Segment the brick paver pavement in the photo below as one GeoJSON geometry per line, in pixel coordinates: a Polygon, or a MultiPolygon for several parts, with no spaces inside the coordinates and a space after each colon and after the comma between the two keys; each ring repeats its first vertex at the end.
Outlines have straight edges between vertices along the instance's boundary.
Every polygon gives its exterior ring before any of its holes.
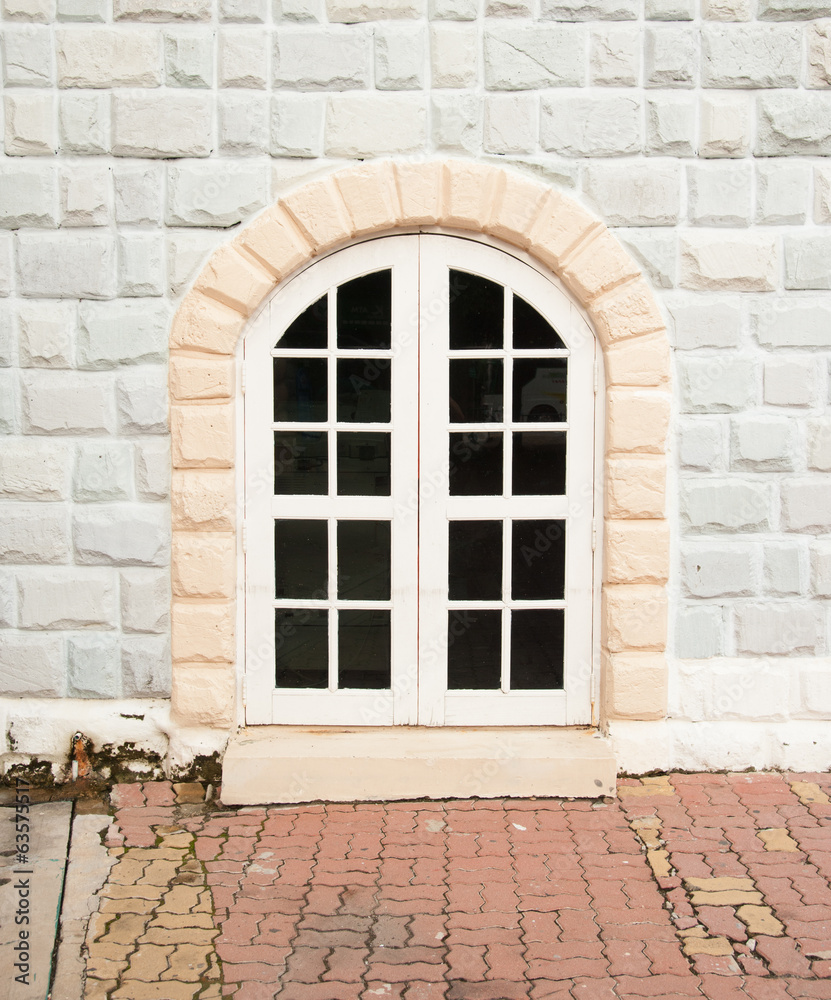
{"type": "Polygon", "coordinates": [[[661,775],[620,781],[618,800],[494,800],[312,805],[231,810],[201,805],[202,787],[164,782],[117,786],[111,798],[117,813],[107,841],[117,858],[88,932],[86,1000],[273,1000],[520,1000],[592,1000],[705,997],[714,1000],[788,1000],[831,997],[831,774],[661,775]]]}

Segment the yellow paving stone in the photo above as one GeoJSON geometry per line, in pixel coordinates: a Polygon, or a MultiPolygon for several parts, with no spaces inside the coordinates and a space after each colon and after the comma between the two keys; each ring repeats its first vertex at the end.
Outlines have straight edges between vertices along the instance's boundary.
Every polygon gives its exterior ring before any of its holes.
{"type": "Polygon", "coordinates": [[[757,836],[764,842],[766,851],[791,852],[796,852],[800,850],[799,846],[790,836],[786,828],[769,828],[757,831],[757,836]]]}
{"type": "Polygon", "coordinates": [[[200,803],[205,801],[205,790],[203,785],[199,782],[185,782],[183,783],[173,783],[173,790],[179,803],[200,803]]]}
{"type": "Polygon", "coordinates": [[[185,982],[194,982],[200,980],[208,969],[207,954],[205,948],[193,945],[178,945],[175,949],[170,961],[170,968],[160,977],[165,980],[173,980],[185,982]]]}
{"type": "Polygon", "coordinates": [[[690,956],[700,954],[718,956],[733,955],[733,949],[729,940],[723,937],[697,938],[699,937],[691,938],[689,937],[683,940],[682,946],[686,955],[690,956]]]}
{"type": "Polygon", "coordinates": [[[652,776],[645,776],[640,779],[643,785],[651,784],[672,786],[668,775],[654,775],[652,776]]]}
{"type": "Polygon", "coordinates": [[[174,945],[166,946],[149,944],[142,942],[136,951],[130,957],[129,967],[122,976],[122,981],[134,979],[150,982],[155,982],[168,970],[170,957],[174,951],[174,945]]]}
{"type": "Polygon", "coordinates": [[[671,877],[672,871],[672,865],[670,864],[668,852],[665,850],[647,850],[647,860],[654,874],[658,878],[667,878],[671,877]]]}
{"type": "Polygon", "coordinates": [[[158,900],[163,896],[166,887],[141,883],[131,885],[111,884],[107,883],[100,892],[101,896],[113,899],[147,899],[158,900]]]}
{"type": "Polygon", "coordinates": [[[193,983],[179,983],[172,981],[149,983],[134,980],[123,984],[112,993],[113,1000],[191,1000],[199,990],[199,984],[193,983]]]}
{"type": "Polygon", "coordinates": [[[189,927],[177,928],[149,927],[144,937],[149,943],[168,944],[210,944],[220,933],[219,929],[210,929],[189,927]]]}
{"type": "Polygon", "coordinates": [[[181,863],[186,854],[184,850],[161,847],[156,847],[152,848],[132,848],[128,851],[130,860],[138,860],[144,862],[157,861],[162,860],[177,863],[181,863]]]}
{"type": "Polygon", "coordinates": [[[757,891],[728,890],[719,892],[710,892],[696,891],[691,894],[690,901],[695,906],[707,905],[712,906],[739,906],[745,904],[761,904],[763,900],[762,894],[757,891]]]}
{"type": "Polygon", "coordinates": [[[706,937],[707,935],[705,928],[699,925],[691,928],[677,930],[677,936],[682,938],[691,937],[706,937]]]}
{"type": "Polygon", "coordinates": [[[729,890],[755,890],[755,885],[752,879],[748,878],[722,877],[710,877],[708,878],[684,878],[684,884],[687,889],[717,892],[729,890]]]}
{"type": "Polygon", "coordinates": [[[203,912],[186,914],[170,913],[159,913],[153,922],[153,927],[162,927],[174,929],[185,928],[211,928],[215,927],[213,916],[203,912]]]}
{"type": "Polygon", "coordinates": [[[122,859],[112,867],[108,882],[112,884],[131,885],[141,880],[146,870],[149,866],[150,862],[142,861],[128,857],[122,859]]]}
{"type": "Polygon", "coordinates": [[[181,863],[166,861],[152,861],[147,866],[140,880],[140,884],[157,885],[162,885],[166,886],[170,884],[173,878],[177,876],[181,863]]]}
{"type": "Polygon", "coordinates": [[[158,913],[190,913],[201,906],[201,894],[199,890],[193,887],[181,885],[174,885],[165,896],[162,905],[158,908],[158,913]]]}
{"type": "Polygon", "coordinates": [[[221,985],[217,983],[209,985],[203,992],[199,994],[198,1000],[222,1000],[221,985]]]}
{"type": "Polygon", "coordinates": [[[619,798],[665,795],[670,796],[675,795],[675,791],[671,786],[662,784],[653,784],[649,785],[638,785],[634,786],[626,785],[621,785],[617,787],[617,794],[619,798]]]}
{"type": "Polygon", "coordinates": [[[194,840],[193,835],[185,831],[180,832],[164,836],[162,842],[163,847],[172,849],[183,848],[188,849],[194,840]]]}
{"type": "Polygon", "coordinates": [[[88,923],[85,939],[88,945],[101,938],[106,933],[107,924],[114,919],[113,914],[107,914],[97,911],[92,914],[88,923]]]}
{"type": "Polygon", "coordinates": [[[84,993],[84,1000],[107,1000],[110,991],[115,988],[118,984],[117,980],[113,979],[104,980],[95,978],[89,975],[86,979],[84,993]]]}
{"type": "Polygon", "coordinates": [[[749,933],[755,935],[782,936],[785,931],[784,925],[776,918],[769,906],[743,905],[736,909],[736,915],[746,926],[749,933]]]}
{"type": "Polygon", "coordinates": [[[643,819],[636,819],[631,824],[638,837],[648,849],[659,849],[663,842],[660,837],[660,820],[656,817],[650,817],[643,819]]]}
{"type": "Polygon", "coordinates": [[[111,943],[121,944],[133,946],[146,929],[150,918],[146,915],[126,913],[120,915],[110,923],[104,941],[111,943]]]}
{"type": "Polygon", "coordinates": [[[157,904],[156,899],[132,898],[115,899],[111,898],[106,898],[101,900],[99,909],[102,914],[108,914],[107,919],[112,920],[114,914],[125,913],[147,914],[152,912],[157,904]]]}
{"type": "Polygon", "coordinates": [[[791,789],[797,796],[802,804],[806,805],[814,803],[827,803],[831,801],[826,793],[822,791],[816,783],[795,781],[790,783],[791,789]]]}
{"type": "Polygon", "coordinates": [[[86,975],[101,979],[113,979],[118,980],[121,975],[128,966],[129,962],[125,959],[121,960],[116,960],[100,956],[90,954],[87,959],[86,968],[86,975]]]}

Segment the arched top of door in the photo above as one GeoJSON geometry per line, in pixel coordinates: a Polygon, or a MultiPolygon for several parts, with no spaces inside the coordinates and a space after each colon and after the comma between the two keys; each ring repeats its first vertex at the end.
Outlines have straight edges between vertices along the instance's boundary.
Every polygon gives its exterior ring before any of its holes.
{"type": "Polygon", "coordinates": [[[255,219],[230,242],[215,250],[180,307],[171,330],[170,349],[231,356],[247,320],[278,284],[317,257],[357,239],[421,227],[486,234],[522,250],[558,277],[589,316],[605,354],[608,385],[664,388],[669,379],[669,351],[664,322],[650,288],[636,264],[604,224],[570,196],[526,176],[489,165],[447,159],[414,163],[379,160],[349,168],[301,185],[255,219]]]}

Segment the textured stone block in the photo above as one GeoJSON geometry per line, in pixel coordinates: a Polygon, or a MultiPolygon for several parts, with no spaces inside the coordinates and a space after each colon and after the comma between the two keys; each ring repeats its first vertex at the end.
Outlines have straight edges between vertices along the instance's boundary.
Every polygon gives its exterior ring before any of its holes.
{"type": "Polygon", "coordinates": [[[416,18],[423,16],[425,5],[424,0],[327,0],[326,6],[330,22],[352,23],[364,21],[374,21],[387,19],[416,18]]]}
{"type": "Polygon", "coordinates": [[[807,63],[806,86],[815,89],[825,89],[831,86],[831,24],[827,21],[813,23],[807,27],[807,63]]]}
{"type": "Polygon", "coordinates": [[[736,627],[736,646],[738,654],[767,655],[798,654],[807,655],[814,654],[824,646],[824,631],[818,611],[813,608],[779,604],[765,604],[757,603],[737,608],[735,613],[736,627]]]}
{"type": "Polygon", "coordinates": [[[220,93],[217,100],[219,147],[223,153],[239,156],[251,156],[268,152],[270,144],[270,110],[268,97],[263,94],[252,94],[249,90],[230,93],[220,93]]]}
{"type": "Polygon", "coordinates": [[[474,86],[478,79],[479,41],[476,27],[463,24],[438,23],[431,27],[430,34],[432,87],[437,88],[446,88],[459,89],[474,86]]]}
{"type": "Polygon", "coordinates": [[[749,232],[745,234],[697,232],[687,231],[681,238],[681,287],[710,290],[729,289],[740,291],[767,291],[775,288],[777,276],[777,252],[775,238],[764,233],[749,232]]]}
{"type": "Polygon", "coordinates": [[[764,362],[764,403],[776,406],[801,407],[816,405],[817,389],[817,374],[816,365],[813,359],[796,358],[779,358],[764,362]]]}
{"type": "Polygon", "coordinates": [[[683,588],[688,595],[701,598],[752,595],[758,590],[761,577],[761,548],[745,544],[726,542],[707,541],[698,543],[684,543],[681,556],[683,588]]]}
{"type": "Polygon", "coordinates": [[[687,88],[695,86],[698,78],[698,41],[697,32],[691,28],[661,26],[663,27],[649,27],[645,30],[644,45],[644,58],[646,85],[652,87],[687,88]]]}
{"type": "Polygon", "coordinates": [[[176,21],[201,21],[210,19],[212,10],[212,0],[113,0],[113,19],[159,22],[176,21]]]}
{"type": "Polygon", "coordinates": [[[161,203],[164,187],[163,172],[165,168],[160,164],[128,164],[116,163],[113,167],[114,199],[115,218],[118,223],[153,225],[158,225],[161,220],[161,203]]]}
{"type": "Polygon", "coordinates": [[[645,457],[636,459],[628,458],[609,459],[606,464],[607,480],[606,512],[608,517],[615,519],[660,519],[665,516],[666,464],[664,459],[645,457]]]}
{"type": "Polygon", "coordinates": [[[61,697],[64,693],[63,662],[64,658],[63,641],[59,636],[41,636],[25,634],[6,633],[0,646],[0,693],[16,697],[61,697]]]}
{"type": "Polygon", "coordinates": [[[362,89],[370,85],[371,35],[366,29],[304,28],[275,32],[272,66],[274,86],[302,90],[337,90],[362,89]]]}
{"type": "Polygon", "coordinates": [[[125,434],[166,434],[168,429],[167,418],[168,394],[164,367],[155,365],[140,365],[134,370],[117,377],[116,393],[120,433],[125,434]]]}
{"type": "Polygon", "coordinates": [[[831,93],[780,92],[757,96],[757,137],[755,151],[757,156],[768,156],[810,154],[831,155],[831,93]]]}
{"type": "Polygon", "coordinates": [[[484,147],[487,152],[501,154],[530,152],[537,146],[537,128],[538,116],[536,99],[531,95],[519,94],[491,96],[485,99],[484,147]]]}
{"type": "Polygon", "coordinates": [[[169,525],[166,512],[157,505],[141,504],[96,504],[75,508],[73,533],[76,562],[80,565],[147,566],[164,566],[168,555],[169,525]]]}
{"type": "Polygon", "coordinates": [[[629,650],[663,650],[666,645],[667,605],[666,590],[661,586],[643,585],[604,585],[602,597],[603,609],[602,645],[612,652],[625,652],[629,650]]]}
{"type": "Polygon", "coordinates": [[[750,97],[742,94],[705,94],[700,100],[699,153],[701,157],[744,157],[750,149],[751,128],[751,110],[750,97]]]}
{"type": "Polygon", "coordinates": [[[765,224],[801,224],[805,221],[811,184],[811,175],[810,168],[804,164],[771,162],[758,164],[756,171],[757,180],[756,193],[757,200],[756,221],[765,224]]]}
{"type": "Polygon", "coordinates": [[[605,706],[608,717],[614,719],[630,719],[647,720],[664,718],[667,713],[667,674],[666,661],[663,653],[639,653],[635,654],[614,654],[605,659],[604,667],[607,672],[605,688],[605,706]]]}
{"type": "Polygon", "coordinates": [[[325,150],[327,155],[360,158],[372,155],[415,152],[424,148],[426,137],[426,103],[421,96],[405,94],[380,93],[376,95],[338,95],[330,97],[327,102],[325,132],[325,150]]]}
{"type": "MultiPolygon", "coordinates": [[[[0,296],[7,296],[11,294],[13,269],[12,260],[14,241],[12,234],[8,233],[0,232],[0,296]]],[[[0,328],[0,341],[2,341],[2,331],[0,328]]]]}
{"type": "Polygon", "coordinates": [[[18,394],[17,387],[17,380],[11,371],[0,371],[0,434],[12,434],[16,432],[18,421],[18,415],[19,405],[17,399],[18,394]]]}
{"type": "Polygon", "coordinates": [[[642,278],[613,289],[590,303],[589,313],[601,342],[605,346],[615,341],[663,330],[664,321],[655,303],[651,290],[642,278]]]}
{"type": "Polygon", "coordinates": [[[710,532],[766,531],[771,529],[772,500],[769,486],[763,483],[737,480],[733,479],[707,482],[684,481],[681,493],[681,511],[682,523],[691,530],[710,532]]]}
{"type": "Polygon", "coordinates": [[[169,443],[165,440],[150,440],[136,445],[136,463],[135,473],[137,498],[144,501],[154,502],[168,499],[170,495],[171,463],[169,443]]]}
{"type": "Polygon", "coordinates": [[[374,34],[375,83],[378,90],[420,90],[424,85],[424,70],[426,46],[426,33],[423,26],[417,25],[384,23],[376,26],[374,34]]]}
{"type": "Polygon", "coordinates": [[[687,417],[678,420],[678,452],[681,465],[685,468],[706,471],[724,470],[726,466],[726,457],[727,451],[722,423],[718,420],[695,417],[687,417]]]}
{"type": "Polygon", "coordinates": [[[50,92],[18,91],[5,94],[4,100],[5,122],[5,154],[12,156],[52,155],[57,151],[58,140],[54,108],[55,98],[50,92]]]}
{"type": "Polygon", "coordinates": [[[73,629],[97,626],[113,627],[117,619],[115,581],[111,570],[70,567],[72,568],[21,572],[19,576],[19,627],[26,629],[73,629]]]}
{"type": "Polygon", "coordinates": [[[233,662],[235,657],[235,627],[233,602],[212,602],[202,601],[189,603],[174,601],[172,608],[172,654],[174,662],[233,662]]]}
{"type": "Polygon", "coordinates": [[[805,568],[807,560],[801,546],[787,543],[772,542],[764,546],[764,562],[763,567],[765,588],[768,593],[777,596],[789,596],[804,593],[806,588],[807,573],[805,568]]]}
{"type": "Polygon", "coordinates": [[[264,208],[268,201],[268,179],[265,165],[261,163],[232,162],[216,161],[169,165],[167,169],[168,181],[165,220],[169,226],[193,226],[227,228],[235,225],[264,208]]]}
{"type": "Polygon", "coordinates": [[[224,730],[231,726],[234,720],[235,686],[233,672],[224,668],[206,666],[202,664],[180,664],[172,677],[172,703],[174,716],[182,725],[216,727],[224,730]]]}
{"type": "Polygon", "coordinates": [[[590,63],[591,82],[595,85],[618,86],[634,86],[638,83],[641,57],[641,32],[634,26],[612,24],[593,27],[591,32],[590,63]]]}
{"type": "Polygon", "coordinates": [[[108,89],[112,87],[158,87],[162,81],[161,39],[158,31],[126,31],[121,29],[97,27],[60,29],[56,33],[57,68],[59,85],[66,88],[89,88],[108,89]]]}
{"type": "Polygon", "coordinates": [[[749,21],[753,19],[755,12],[755,3],[750,0],[702,0],[701,13],[702,17],[708,20],[715,21],[740,22],[749,21]]]}
{"type": "Polygon", "coordinates": [[[645,16],[647,20],[664,21],[694,21],[696,6],[693,0],[645,0],[645,16]]]}
{"type": "Polygon", "coordinates": [[[760,0],[758,12],[759,17],[766,20],[776,21],[803,20],[820,17],[831,17],[831,5],[825,0],[760,0]]]}
{"type": "Polygon", "coordinates": [[[122,639],[121,678],[123,696],[135,698],[168,698],[171,691],[171,672],[170,651],[167,639],[161,636],[133,636],[122,639]]]}
{"type": "Polygon", "coordinates": [[[86,163],[61,167],[60,179],[61,225],[65,227],[90,227],[106,225],[110,220],[110,207],[109,200],[110,182],[109,171],[105,165],[86,163]]]}
{"type": "Polygon", "coordinates": [[[4,503],[0,509],[0,561],[5,563],[26,564],[59,564],[68,562],[69,550],[68,515],[65,507],[55,505],[4,503]]]}
{"type": "Polygon", "coordinates": [[[126,569],[120,573],[120,595],[121,627],[124,632],[153,633],[165,634],[169,628],[170,592],[169,572],[150,569],[126,569]]]}
{"type": "Polygon", "coordinates": [[[189,232],[179,232],[167,238],[167,267],[168,287],[171,294],[176,296],[188,286],[203,267],[209,254],[222,239],[223,234],[221,230],[204,231],[196,230],[189,232]]]}
{"type": "Polygon", "coordinates": [[[15,20],[20,21],[50,23],[55,19],[55,0],[3,0],[2,11],[5,19],[11,21],[15,20]]]}
{"type": "Polygon", "coordinates": [[[785,273],[785,287],[789,289],[831,289],[831,268],[829,268],[829,252],[831,252],[831,235],[810,233],[793,233],[785,236],[784,241],[785,273]]]}
{"type": "Polygon", "coordinates": [[[325,108],[324,99],[317,95],[280,94],[273,97],[271,103],[271,152],[273,156],[316,157],[321,155],[323,151],[325,108]]]}
{"type": "Polygon", "coordinates": [[[74,636],[67,642],[67,695],[76,698],[114,698],[120,695],[120,682],[121,650],[120,643],[116,637],[105,633],[74,636]]]}
{"type": "Polygon", "coordinates": [[[670,373],[669,345],[664,334],[619,341],[608,348],[605,355],[607,385],[616,386],[659,387],[669,381],[670,373]]]}
{"type": "Polygon", "coordinates": [[[583,80],[583,54],[586,41],[586,28],[562,25],[501,25],[486,26],[484,38],[484,70],[486,87],[490,90],[526,90],[560,86],[578,86],[583,80]]]}
{"type": "Polygon", "coordinates": [[[472,154],[482,147],[483,139],[483,100],[476,95],[465,92],[458,93],[435,93],[431,99],[432,114],[431,115],[432,139],[437,149],[472,154]]]}
{"type": "Polygon", "coordinates": [[[171,348],[191,349],[220,354],[231,354],[246,321],[240,313],[217,301],[196,293],[191,293],[184,300],[175,317],[171,332],[170,344],[171,348]]]}
{"type": "Polygon", "coordinates": [[[4,30],[2,40],[4,75],[5,86],[48,87],[54,83],[54,64],[51,32],[48,27],[33,25],[7,25],[4,30]]]}
{"type": "Polygon", "coordinates": [[[268,4],[266,0],[219,0],[219,15],[221,20],[225,22],[256,23],[264,23],[267,19],[268,4]]]}
{"type": "Polygon", "coordinates": [[[173,468],[233,468],[234,445],[233,428],[233,407],[229,404],[212,404],[201,406],[174,406],[172,410],[173,444],[173,468]]]}
{"type": "Polygon", "coordinates": [[[166,358],[169,315],[166,305],[124,300],[111,302],[81,302],[79,315],[78,364],[80,368],[95,369],[115,368],[125,364],[164,362],[166,358]]]}
{"type": "Polygon", "coordinates": [[[606,522],[605,531],[606,557],[604,571],[604,581],[611,583],[642,583],[661,584],[666,582],[669,563],[669,526],[665,520],[641,520],[625,521],[611,520],[606,522]]]}
{"type": "Polygon", "coordinates": [[[72,367],[75,354],[76,318],[77,308],[74,303],[54,302],[30,302],[22,301],[18,308],[19,359],[22,367],[58,368],[63,369],[72,367]]]}
{"type": "Polygon", "coordinates": [[[72,373],[44,371],[30,371],[21,378],[21,388],[24,429],[26,433],[43,434],[69,434],[112,433],[115,424],[111,376],[106,374],[92,373],[72,373]]]}
{"type": "Polygon", "coordinates": [[[759,342],[763,346],[772,349],[787,347],[831,347],[831,308],[822,299],[790,298],[776,298],[770,302],[761,302],[751,313],[751,322],[759,342]]]}
{"type": "Polygon", "coordinates": [[[230,398],[234,390],[234,361],[219,359],[202,359],[183,355],[171,357],[169,382],[173,397],[180,400],[197,399],[213,399],[230,398]]]}
{"type": "Polygon", "coordinates": [[[133,450],[131,445],[105,441],[83,442],[78,445],[73,480],[73,499],[78,502],[88,502],[130,500],[133,496],[133,450]]]}
{"type": "Polygon", "coordinates": [[[218,69],[219,85],[223,87],[234,87],[254,89],[265,89],[268,84],[268,36],[264,33],[244,28],[222,28],[219,33],[218,69]]]}
{"type": "Polygon", "coordinates": [[[108,234],[43,233],[22,231],[17,235],[17,264],[20,294],[29,297],[54,298],[81,298],[102,299],[113,298],[116,290],[116,253],[113,237],[108,234]]]}
{"type": "Polygon", "coordinates": [[[12,439],[4,442],[0,455],[0,496],[7,499],[45,501],[66,500],[69,496],[70,467],[72,458],[70,444],[60,441],[38,441],[30,439],[12,439]]]}
{"type": "Polygon", "coordinates": [[[752,213],[751,200],[752,166],[743,162],[711,163],[705,162],[687,166],[687,185],[690,221],[697,225],[717,227],[740,227],[749,225],[752,213]]]}
{"type": "Polygon", "coordinates": [[[399,220],[400,214],[398,203],[398,198],[391,166],[386,165],[379,170],[376,166],[358,166],[338,173],[335,180],[350,215],[353,229],[356,235],[376,232],[380,230],[393,228],[399,220]]]}
{"type": "Polygon", "coordinates": [[[675,642],[675,653],[679,658],[704,659],[721,655],[723,651],[723,612],[721,607],[699,606],[688,603],[677,615],[675,642]]]}
{"type": "Polygon", "coordinates": [[[676,224],[679,215],[681,175],[678,165],[672,162],[648,161],[624,166],[614,163],[594,163],[585,168],[583,188],[609,226],[666,226],[676,224]]]}
{"type": "Polygon", "coordinates": [[[831,547],[827,541],[816,541],[812,547],[811,552],[811,590],[817,597],[831,597],[831,547]]]}
{"type": "Polygon", "coordinates": [[[216,599],[233,598],[236,587],[236,538],[230,533],[206,532],[202,533],[176,532],[173,538],[172,560],[173,564],[172,585],[174,597],[195,598],[201,597],[216,599]]]}
{"type": "Polygon", "coordinates": [[[640,151],[642,143],[642,117],[641,102],[637,97],[599,94],[555,94],[541,98],[541,143],[544,149],[570,156],[608,156],[632,154],[640,151]]]}
{"type": "Polygon", "coordinates": [[[695,153],[697,113],[695,98],[688,94],[667,93],[648,97],[646,103],[646,147],[649,153],[679,156],[691,156],[695,153]]]}
{"type": "Polygon", "coordinates": [[[57,0],[57,16],[60,21],[71,22],[106,22],[110,6],[107,0],[57,0]]]}
{"type": "Polygon", "coordinates": [[[616,235],[625,249],[638,264],[644,276],[655,288],[672,288],[676,285],[677,263],[677,238],[675,232],[669,228],[642,228],[630,227],[616,231],[616,235]]]}
{"type": "Polygon", "coordinates": [[[470,21],[475,20],[478,14],[478,5],[476,0],[429,0],[429,18],[437,20],[470,21]]]}
{"type": "Polygon", "coordinates": [[[757,364],[748,358],[740,360],[726,354],[703,358],[686,357],[679,361],[680,382],[685,412],[726,412],[746,409],[757,402],[758,390],[757,364]]]}
{"type": "Polygon", "coordinates": [[[625,20],[635,20],[639,15],[639,4],[634,0],[591,0],[587,2],[580,0],[542,0],[540,14],[542,19],[569,21],[610,20],[616,21],[625,20]]]}
{"type": "Polygon", "coordinates": [[[703,59],[703,82],[705,86],[724,89],[736,88],[757,89],[761,88],[796,87],[799,83],[802,54],[802,31],[797,26],[758,25],[706,25],[703,29],[702,41],[703,59]]]}
{"type": "Polygon", "coordinates": [[[326,21],[326,13],[324,0],[274,0],[274,20],[292,23],[320,23],[326,21]]]}
{"type": "Polygon", "coordinates": [[[663,452],[669,422],[670,400],[668,394],[652,389],[610,388],[607,393],[607,423],[608,433],[607,448],[609,452],[638,452],[658,454],[663,452]]]}
{"type": "Polygon", "coordinates": [[[245,254],[244,247],[238,244],[227,244],[212,254],[195,283],[194,290],[219,300],[243,315],[250,315],[272,289],[274,284],[273,276],[256,261],[245,254]]]}
{"type": "Polygon", "coordinates": [[[8,368],[15,365],[17,353],[16,348],[17,335],[13,328],[12,317],[12,311],[7,303],[0,302],[0,368],[8,368]]]}
{"type": "Polygon", "coordinates": [[[121,297],[136,297],[159,296],[164,295],[164,264],[165,248],[163,235],[153,233],[141,233],[121,236],[118,243],[118,292],[121,297]]]}
{"type": "Polygon", "coordinates": [[[104,93],[69,92],[60,95],[59,116],[60,142],[62,151],[87,155],[106,154],[110,148],[110,96],[104,93]]]}
{"type": "Polygon", "coordinates": [[[810,469],[826,472],[831,470],[831,421],[823,419],[809,420],[807,426],[808,464],[810,469]]]}
{"type": "MultiPolygon", "coordinates": [[[[629,279],[640,279],[640,273],[635,263],[624,251],[610,231],[606,229],[599,229],[565,261],[561,276],[567,286],[585,306],[597,297],[629,279]]],[[[632,302],[635,306],[631,319],[635,321],[639,319],[637,306],[632,302]]]]}
{"type": "Polygon", "coordinates": [[[674,345],[681,350],[693,350],[704,347],[723,348],[737,347],[740,343],[742,326],[742,311],[738,301],[723,299],[704,303],[689,303],[685,300],[668,306],[673,322],[675,334],[674,345]]]}
{"type": "Polygon", "coordinates": [[[822,477],[798,480],[792,478],[782,484],[781,490],[783,527],[787,530],[816,534],[824,534],[831,530],[831,493],[822,477]]]}
{"type": "Polygon", "coordinates": [[[208,156],[212,150],[213,101],[210,96],[197,93],[171,93],[132,91],[128,93],[116,93],[113,97],[113,155],[159,158],[208,156]]]}
{"type": "Polygon", "coordinates": [[[212,88],[214,74],[213,67],[214,37],[213,32],[202,29],[189,28],[185,29],[165,31],[164,40],[164,53],[166,81],[169,86],[195,88],[212,88]]]}
{"type": "Polygon", "coordinates": [[[171,511],[174,530],[217,531],[230,531],[234,529],[236,518],[236,493],[233,473],[211,470],[188,470],[174,473],[171,494],[171,511]]]}

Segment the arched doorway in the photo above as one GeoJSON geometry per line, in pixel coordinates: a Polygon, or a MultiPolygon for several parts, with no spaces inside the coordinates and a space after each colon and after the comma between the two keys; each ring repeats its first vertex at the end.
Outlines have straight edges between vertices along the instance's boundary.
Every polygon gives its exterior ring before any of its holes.
{"type": "Polygon", "coordinates": [[[413,233],[373,240],[335,252],[287,283],[268,301],[244,338],[245,406],[246,723],[360,726],[561,725],[590,723],[595,633],[593,619],[596,342],[580,311],[555,281],[508,252],[466,238],[413,233]]]}

